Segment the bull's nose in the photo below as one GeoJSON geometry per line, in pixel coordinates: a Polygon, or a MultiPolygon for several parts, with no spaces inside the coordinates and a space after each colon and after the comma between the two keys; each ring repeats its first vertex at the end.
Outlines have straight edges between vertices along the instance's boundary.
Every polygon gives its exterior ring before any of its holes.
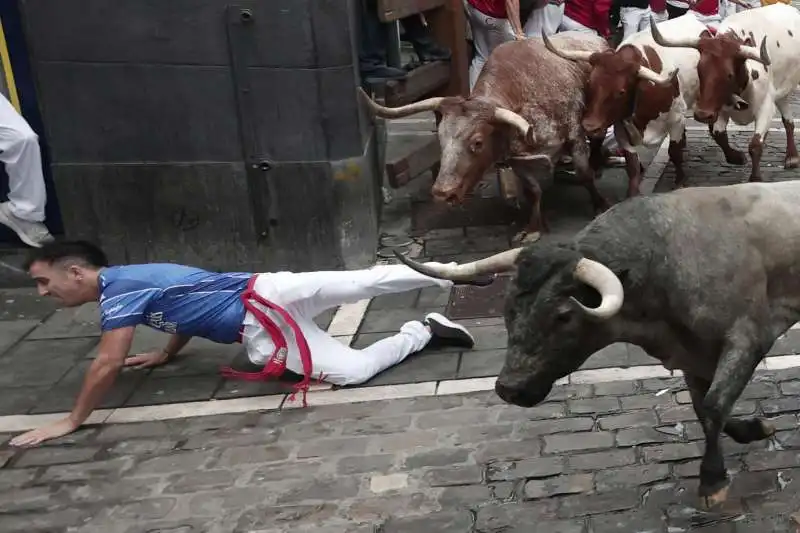
{"type": "Polygon", "coordinates": [[[532,407],[542,402],[549,394],[550,388],[543,389],[527,388],[523,389],[513,388],[503,384],[497,381],[495,385],[495,392],[504,402],[522,407],[532,407]]]}
{"type": "Polygon", "coordinates": [[[605,133],[605,129],[600,124],[592,122],[585,122],[583,125],[584,130],[589,137],[597,137],[605,133]]]}
{"type": "Polygon", "coordinates": [[[436,187],[432,189],[432,193],[434,200],[451,204],[458,203],[459,199],[458,190],[457,188],[436,188],[436,187]]]}
{"type": "Polygon", "coordinates": [[[714,112],[702,109],[696,109],[694,113],[694,117],[696,121],[707,124],[713,122],[716,118],[714,112]]]}

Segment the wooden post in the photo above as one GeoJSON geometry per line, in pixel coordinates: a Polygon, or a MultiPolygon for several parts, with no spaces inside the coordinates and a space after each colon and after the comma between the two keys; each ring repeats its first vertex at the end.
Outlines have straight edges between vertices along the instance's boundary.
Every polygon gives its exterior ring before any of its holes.
{"type": "Polygon", "coordinates": [[[425,16],[430,26],[433,37],[438,43],[449,48],[452,52],[450,81],[447,86],[434,94],[438,96],[467,96],[469,92],[469,49],[466,37],[466,17],[462,0],[447,0],[443,7],[426,12],[425,16]]]}

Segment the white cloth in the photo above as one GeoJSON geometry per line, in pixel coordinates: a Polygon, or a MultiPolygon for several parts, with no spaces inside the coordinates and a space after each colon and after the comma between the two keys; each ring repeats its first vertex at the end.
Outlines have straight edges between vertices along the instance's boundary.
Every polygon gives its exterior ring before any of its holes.
{"type": "Polygon", "coordinates": [[[565,3],[559,4],[546,4],[545,6],[533,10],[525,23],[523,30],[526,36],[530,38],[532,37],[541,38],[543,34],[549,37],[559,31],[563,20],[564,15],[565,3]]]}
{"type": "Polygon", "coordinates": [[[722,20],[722,16],[719,13],[711,15],[705,15],[692,11],[692,13],[696,16],[697,20],[714,30],[717,30],[722,20]]]}
{"type": "MultiPolygon", "coordinates": [[[[658,12],[652,11],[653,18],[655,19],[656,23],[660,23],[665,21],[669,19],[669,14],[666,8],[663,12],[658,12]]],[[[649,17],[646,21],[645,29],[649,30],[650,22],[649,24],[649,17]]]]}
{"type": "MultiPolygon", "coordinates": [[[[382,371],[402,361],[409,355],[422,349],[431,339],[431,332],[419,321],[406,322],[398,334],[381,340],[361,350],[352,349],[319,328],[313,320],[319,314],[334,307],[382,295],[435,286],[450,288],[453,282],[427,277],[403,265],[379,265],[369,269],[346,271],[328,271],[299,273],[285,272],[260,274],[254,286],[257,293],[266,299],[282,307],[294,318],[307,340],[313,364],[312,379],[318,379],[321,373],[324,381],[339,385],[363,383],[382,371]]],[[[251,313],[247,312],[244,321],[242,340],[246,347],[249,359],[256,364],[264,364],[273,354],[275,346],[270,336],[251,313]]],[[[284,334],[288,345],[287,370],[303,375],[303,369],[298,348],[291,329],[280,316],[253,301],[252,303],[267,313],[284,334]]]]}
{"type": "Polygon", "coordinates": [[[475,51],[469,70],[469,87],[471,92],[483,67],[494,49],[500,44],[514,39],[514,32],[508,19],[492,17],[481,12],[464,0],[464,4],[473,39],[475,51]]]}
{"type": "Polygon", "coordinates": [[[574,20],[564,14],[560,27],[560,31],[578,31],[597,34],[599,33],[597,31],[574,20]]]}
{"type": "Polygon", "coordinates": [[[649,17],[652,12],[650,8],[626,7],[620,8],[620,17],[623,27],[623,40],[634,34],[649,28],[649,17]]]}
{"type": "Polygon", "coordinates": [[[43,222],[45,217],[46,192],[40,151],[37,135],[4,95],[0,92],[0,160],[4,165],[9,178],[9,207],[13,215],[23,220],[33,222],[43,222]]]}

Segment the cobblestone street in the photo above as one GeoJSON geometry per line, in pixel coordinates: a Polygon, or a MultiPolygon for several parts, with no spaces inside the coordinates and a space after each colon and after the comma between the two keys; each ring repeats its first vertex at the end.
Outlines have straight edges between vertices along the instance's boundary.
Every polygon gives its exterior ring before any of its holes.
{"type": "Polygon", "coordinates": [[[795,532],[788,515],[800,507],[800,438],[796,431],[800,371],[760,372],[735,408],[738,416],[768,415],[779,430],[773,440],[743,446],[725,438],[723,444],[733,481],[729,501],[719,513],[704,513],[695,508],[701,431],[679,379],[662,379],[557,387],[544,405],[528,410],[502,405],[493,393],[407,399],[301,409],[86,428],[54,445],[0,455],[5,464],[0,473],[0,532],[147,533],[296,533],[408,533],[426,531],[441,533],[498,532],[552,533],[679,532],[738,533],[795,532]]]}

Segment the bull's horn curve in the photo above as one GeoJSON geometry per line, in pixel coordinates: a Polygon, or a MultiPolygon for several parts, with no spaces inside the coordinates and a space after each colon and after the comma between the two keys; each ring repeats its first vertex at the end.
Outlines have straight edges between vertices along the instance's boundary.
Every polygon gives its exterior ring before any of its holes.
{"type": "Polygon", "coordinates": [[[362,88],[358,87],[358,94],[365,102],[374,114],[382,118],[402,118],[417,113],[436,110],[441,104],[445,97],[434,97],[395,108],[384,107],[372,100],[362,88]]]}
{"type": "Polygon", "coordinates": [[[771,63],[767,47],[766,35],[762,40],[761,44],[758,50],[754,47],[741,45],[739,51],[740,56],[746,59],[751,59],[760,63],[768,67],[771,63]]]}
{"type": "Polygon", "coordinates": [[[523,136],[528,144],[533,145],[535,140],[532,127],[526,119],[517,113],[501,107],[496,107],[494,115],[495,119],[501,122],[514,126],[523,136]]]}
{"type": "Polygon", "coordinates": [[[551,52],[564,59],[572,61],[589,61],[594,52],[590,51],[576,50],[560,50],[555,47],[546,34],[541,34],[546,48],[551,52]]]}
{"type": "Polygon", "coordinates": [[[656,22],[652,15],[650,15],[650,28],[653,39],[657,44],[663,47],[678,47],[697,48],[700,41],[700,37],[693,37],[678,39],[666,39],[659,30],[656,22]]]}
{"type": "Polygon", "coordinates": [[[644,66],[640,66],[638,72],[639,77],[660,86],[666,86],[672,84],[678,73],[678,68],[675,68],[671,71],[667,73],[658,73],[644,66]]]}
{"type": "Polygon", "coordinates": [[[442,264],[436,265],[420,263],[404,256],[397,251],[393,253],[405,265],[420,273],[433,278],[478,285],[485,285],[493,282],[493,276],[488,279],[479,277],[490,274],[494,274],[510,270],[514,267],[515,261],[523,247],[519,247],[496,254],[479,260],[464,264],[442,264]]]}
{"type": "Polygon", "coordinates": [[[601,263],[582,257],[576,266],[573,274],[576,279],[596,289],[602,295],[602,303],[596,308],[588,308],[572,297],[573,301],[579,305],[584,312],[594,317],[604,320],[611,318],[621,309],[624,299],[624,290],[621,282],[614,272],[601,263]]]}

